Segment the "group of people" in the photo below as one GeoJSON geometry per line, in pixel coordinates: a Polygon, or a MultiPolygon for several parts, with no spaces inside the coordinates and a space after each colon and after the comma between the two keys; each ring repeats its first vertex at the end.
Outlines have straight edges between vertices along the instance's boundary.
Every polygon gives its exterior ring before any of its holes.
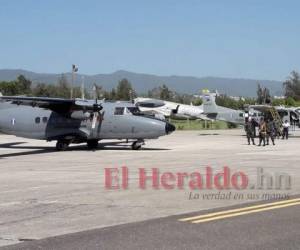
{"type": "Polygon", "coordinates": [[[258,127],[259,136],[259,142],[258,146],[264,146],[269,145],[270,139],[273,145],[275,145],[275,137],[279,138],[280,134],[282,134],[282,139],[288,139],[289,128],[290,126],[289,122],[286,120],[283,124],[283,131],[278,131],[276,126],[274,120],[270,119],[265,119],[263,116],[258,123],[255,119],[251,119],[251,117],[249,117],[246,121],[245,125],[245,129],[248,143],[249,146],[251,144],[256,145],[255,141],[256,135],[256,127],[258,127]]]}

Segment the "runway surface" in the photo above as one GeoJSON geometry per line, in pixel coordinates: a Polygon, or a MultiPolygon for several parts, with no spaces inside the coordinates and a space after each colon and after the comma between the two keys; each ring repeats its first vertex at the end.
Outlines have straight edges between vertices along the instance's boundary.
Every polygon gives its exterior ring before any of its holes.
{"type": "MultiPolygon", "coordinates": [[[[18,243],[35,244],[38,240],[62,235],[61,242],[67,248],[73,241],[80,245],[76,237],[84,242],[90,242],[93,247],[99,239],[108,249],[113,246],[114,239],[121,244],[123,237],[129,237],[128,248],[138,243],[137,237],[144,239],[146,246],[168,242],[169,246],[181,246],[196,247],[196,242],[188,242],[197,239],[197,244],[203,244],[204,249],[212,244],[214,239],[225,239],[236,244],[243,238],[247,246],[253,239],[263,246],[270,246],[271,237],[267,228],[274,230],[273,244],[279,244],[274,237],[295,243],[295,231],[299,231],[299,205],[228,218],[222,220],[196,224],[177,221],[188,213],[201,213],[208,210],[237,206],[260,201],[269,202],[274,199],[290,198],[300,194],[299,146],[300,142],[300,131],[292,132],[293,136],[288,141],[276,140],[276,146],[260,147],[247,145],[243,130],[238,130],[198,131],[178,131],[171,135],[147,142],[142,151],[130,151],[130,146],[107,144],[95,151],[87,151],[85,145],[74,146],[65,152],[56,152],[52,149],[56,143],[31,140],[0,134],[0,246],[11,245],[18,243]],[[198,172],[204,174],[208,165],[214,174],[221,173],[226,165],[230,170],[230,175],[239,172],[245,173],[251,183],[244,191],[232,187],[220,191],[214,186],[210,189],[204,187],[198,190],[190,190],[189,181],[185,181],[182,188],[178,188],[177,179],[173,182],[173,189],[167,189],[160,180],[158,189],[152,187],[151,180],[147,180],[147,189],[139,188],[140,167],[150,174],[153,168],[157,168],[160,174],[169,173],[175,174],[185,172],[189,173],[198,172]],[[117,168],[120,172],[122,166],[127,166],[129,183],[127,189],[109,190],[105,188],[105,168],[117,168]],[[258,180],[259,170],[265,175],[262,188],[258,188],[258,180]],[[280,189],[275,186],[276,178],[281,175],[285,176],[280,189]],[[291,181],[289,189],[285,189],[286,177],[290,177],[291,181]],[[271,188],[266,187],[269,176],[273,180],[271,188]],[[278,222],[282,229],[282,236],[276,231],[278,222]],[[78,232],[78,236],[71,235],[78,232]],[[259,224],[265,221],[265,225],[259,224]],[[264,230],[258,233],[258,229],[264,230]]],[[[47,247],[57,242],[49,243],[51,238],[46,240],[47,247]]]]}
{"type": "Polygon", "coordinates": [[[300,198],[295,202],[288,202],[284,201],[230,208],[214,210],[159,219],[88,231],[35,241],[3,248],[8,250],[63,249],[98,249],[115,250],[122,249],[126,250],[155,249],[175,250],[190,249],[261,249],[265,250],[284,249],[299,249],[300,243],[300,233],[299,229],[300,225],[300,198]],[[230,213],[231,218],[220,218],[220,214],[226,214],[230,213]],[[211,221],[199,221],[200,216],[207,218],[208,215],[211,221]],[[246,209],[248,213],[237,215],[238,211],[245,211],[246,209]],[[268,210],[258,211],[258,207],[268,208],[268,210]]]}

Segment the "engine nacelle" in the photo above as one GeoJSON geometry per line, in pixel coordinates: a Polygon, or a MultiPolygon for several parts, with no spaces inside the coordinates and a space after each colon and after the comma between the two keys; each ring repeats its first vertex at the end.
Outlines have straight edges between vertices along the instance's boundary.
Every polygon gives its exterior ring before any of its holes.
{"type": "Polygon", "coordinates": [[[81,120],[85,120],[89,118],[90,118],[91,114],[89,112],[79,111],[75,111],[73,112],[72,112],[70,116],[72,119],[81,120]]]}

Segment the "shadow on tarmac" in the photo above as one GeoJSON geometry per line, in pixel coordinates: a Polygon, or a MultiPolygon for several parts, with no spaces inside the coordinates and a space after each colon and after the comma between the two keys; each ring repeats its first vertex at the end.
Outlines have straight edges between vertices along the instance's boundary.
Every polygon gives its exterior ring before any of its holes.
{"type": "MultiPolygon", "coordinates": [[[[39,146],[29,146],[23,145],[21,144],[26,144],[26,142],[13,142],[15,143],[10,143],[0,144],[0,148],[9,149],[21,149],[30,150],[32,151],[19,152],[3,154],[0,154],[0,159],[13,157],[20,156],[33,155],[51,153],[58,153],[58,151],[56,151],[55,147],[39,146]]],[[[83,145],[70,146],[66,151],[104,151],[110,150],[121,151],[119,150],[126,151],[132,151],[130,145],[120,145],[120,142],[111,142],[107,143],[100,143],[97,149],[89,150],[86,145],[82,144],[83,145]]],[[[161,148],[146,148],[142,147],[139,151],[167,151],[171,149],[161,148]]]]}

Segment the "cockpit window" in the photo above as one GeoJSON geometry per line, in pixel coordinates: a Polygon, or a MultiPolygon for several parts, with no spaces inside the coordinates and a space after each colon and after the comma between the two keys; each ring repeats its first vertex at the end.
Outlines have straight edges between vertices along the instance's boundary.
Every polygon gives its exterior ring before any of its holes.
{"type": "Polygon", "coordinates": [[[128,111],[134,115],[140,114],[141,113],[138,107],[127,107],[128,111]]]}
{"type": "Polygon", "coordinates": [[[125,108],[123,107],[116,107],[114,113],[114,115],[123,115],[124,113],[125,108]]]}

